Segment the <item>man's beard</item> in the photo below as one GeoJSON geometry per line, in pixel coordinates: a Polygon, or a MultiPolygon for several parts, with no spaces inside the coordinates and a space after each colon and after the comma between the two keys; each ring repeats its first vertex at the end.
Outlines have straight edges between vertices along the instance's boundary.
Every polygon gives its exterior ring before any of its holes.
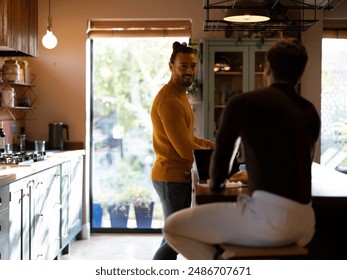
{"type": "Polygon", "coordinates": [[[190,87],[192,84],[194,80],[194,77],[193,76],[189,76],[185,75],[183,76],[182,77],[182,85],[184,85],[186,87],[190,87]],[[185,80],[188,78],[190,80],[185,80]]]}

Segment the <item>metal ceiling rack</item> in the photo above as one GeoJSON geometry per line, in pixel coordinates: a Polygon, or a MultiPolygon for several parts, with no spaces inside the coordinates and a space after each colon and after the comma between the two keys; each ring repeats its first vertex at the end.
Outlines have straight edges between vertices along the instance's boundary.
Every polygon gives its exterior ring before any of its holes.
{"type": "Polygon", "coordinates": [[[316,10],[332,10],[340,4],[344,0],[259,0],[255,2],[246,4],[246,5],[239,0],[204,0],[204,4],[203,8],[206,10],[206,16],[203,29],[205,31],[243,31],[254,32],[267,31],[272,32],[277,31],[288,32],[297,31],[306,31],[316,23],[319,21],[316,14],[316,10]],[[221,13],[225,14],[230,10],[237,10],[247,9],[258,9],[267,10],[270,16],[270,20],[265,22],[251,23],[241,23],[229,22],[222,19],[211,19],[211,14],[216,11],[219,11],[219,17],[221,13]]]}

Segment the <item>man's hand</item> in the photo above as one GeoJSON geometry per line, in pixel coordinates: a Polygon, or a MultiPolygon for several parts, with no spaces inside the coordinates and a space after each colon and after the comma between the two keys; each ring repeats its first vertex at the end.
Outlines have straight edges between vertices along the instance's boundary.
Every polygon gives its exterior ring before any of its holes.
{"type": "Polygon", "coordinates": [[[226,185],[225,186],[225,182],[222,183],[218,185],[216,185],[209,179],[208,178],[207,182],[209,186],[212,190],[218,191],[224,189],[226,185]]]}
{"type": "Polygon", "coordinates": [[[248,182],[248,175],[247,171],[240,171],[231,176],[228,180],[230,182],[239,182],[239,181],[243,183],[243,184],[247,184],[248,182]]]}

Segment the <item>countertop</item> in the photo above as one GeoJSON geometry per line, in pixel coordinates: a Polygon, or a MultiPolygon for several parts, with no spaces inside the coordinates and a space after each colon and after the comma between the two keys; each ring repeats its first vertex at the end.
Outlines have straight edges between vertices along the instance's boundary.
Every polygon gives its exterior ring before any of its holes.
{"type": "Polygon", "coordinates": [[[47,152],[46,159],[41,161],[36,162],[27,164],[14,165],[10,165],[0,164],[0,186],[5,185],[13,181],[18,180],[49,168],[63,163],[79,156],[85,155],[85,150],[80,150],[58,151],[51,151],[47,152]]]}
{"type": "MultiPolygon", "coordinates": [[[[347,175],[314,162],[312,165],[312,193],[313,201],[314,205],[321,204],[347,205],[347,175]]],[[[199,204],[210,202],[223,201],[230,201],[230,199],[236,200],[236,197],[241,193],[248,193],[247,188],[241,187],[234,187],[236,188],[229,187],[217,192],[210,189],[207,184],[201,184],[197,182],[196,173],[193,178],[195,189],[195,198],[199,204]]]]}

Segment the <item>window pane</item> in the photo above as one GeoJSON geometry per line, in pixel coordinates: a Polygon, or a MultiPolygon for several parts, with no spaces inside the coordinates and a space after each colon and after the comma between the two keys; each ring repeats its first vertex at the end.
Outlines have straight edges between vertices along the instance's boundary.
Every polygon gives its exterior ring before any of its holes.
{"type": "Polygon", "coordinates": [[[321,163],[334,169],[336,168],[342,171],[346,171],[347,163],[345,159],[347,156],[347,85],[347,39],[328,39],[324,38],[322,41],[322,85],[321,108],[322,129],[321,130],[321,163]]]}

